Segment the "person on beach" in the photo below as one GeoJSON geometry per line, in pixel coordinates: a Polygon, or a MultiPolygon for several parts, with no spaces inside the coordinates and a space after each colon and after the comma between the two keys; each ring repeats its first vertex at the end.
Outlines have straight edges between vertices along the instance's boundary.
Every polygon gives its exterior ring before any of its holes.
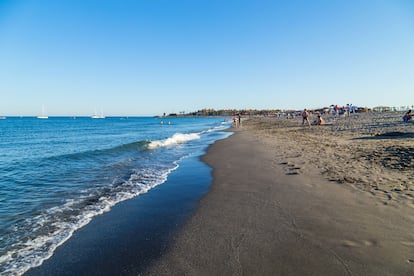
{"type": "Polygon", "coordinates": [[[407,122],[412,119],[413,115],[411,112],[413,111],[411,109],[407,111],[403,117],[403,121],[406,122],[407,122]]]}
{"type": "Polygon", "coordinates": [[[350,104],[346,104],[346,109],[345,107],[346,112],[346,116],[349,117],[350,117],[351,109],[351,105],[350,104]]]}
{"type": "Polygon", "coordinates": [[[302,125],[306,124],[305,123],[306,121],[309,126],[310,127],[311,125],[309,119],[309,111],[308,113],[307,109],[304,109],[303,113],[302,111],[302,125]]]}
{"type": "Polygon", "coordinates": [[[242,125],[242,119],[240,114],[238,114],[238,126],[241,127],[242,125]]]}
{"type": "Polygon", "coordinates": [[[335,111],[335,115],[338,116],[339,116],[339,109],[340,109],[338,105],[335,105],[334,109],[335,111]]]}
{"type": "Polygon", "coordinates": [[[316,120],[311,124],[316,125],[324,125],[326,122],[325,121],[320,114],[321,113],[317,113],[317,117],[316,120]]]}
{"type": "Polygon", "coordinates": [[[233,126],[235,129],[238,125],[238,121],[236,116],[233,116],[233,126]]]}

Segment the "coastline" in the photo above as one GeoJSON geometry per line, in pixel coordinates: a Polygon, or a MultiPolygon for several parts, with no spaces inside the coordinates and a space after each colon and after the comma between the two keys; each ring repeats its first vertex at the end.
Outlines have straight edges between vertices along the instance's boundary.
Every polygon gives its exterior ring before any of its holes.
{"type": "Polygon", "coordinates": [[[333,125],[309,128],[300,126],[300,121],[270,118],[256,118],[245,121],[242,128],[229,129],[234,135],[215,142],[201,159],[212,168],[212,180],[210,176],[210,168],[197,158],[186,159],[182,165],[185,170],[173,172],[165,184],[156,187],[154,191],[115,206],[110,212],[96,218],[89,224],[75,233],[72,238],[56,250],[55,254],[41,266],[28,271],[26,275],[71,275],[76,274],[99,275],[354,275],[412,275],[414,268],[414,214],[412,166],[404,167],[400,156],[410,155],[409,149],[414,146],[413,124],[405,125],[394,122],[395,118],[379,118],[368,115],[351,118],[329,118],[333,125]],[[195,178],[201,185],[180,187],[180,183],[191,184],[195,178]],[[393,152],[400,155],[391,159],[393,152]],[[391,151],[397,145],[399,150],[391,151]]]}
{"type": "Polygon", "coordinates": [[[200,197],[208,192],[208,188],[211,183],[211,169],[196,156],[184,159],[180,163],[180,168],[171,173],[166,182],[133,199],[122,202],[116,205],[108,212],[94,218],[90,223],[76,231],[70,239],[56,249],[52,257],[44,261],[42,265],[30,269],[23,275],[141,275],[146,268],[163,255],[169,245],[172,238],[194,210],[200,197]]]}
{"type": "Polygon", "coordinates": [[[413,146],[412,125],[402,125],[393,118],[380,118],[363,115],[352,118],[333,118],[333,125],[308,128],[301,127],[298,122],[281,119],[251,119],[240,129],[235,129],[235,135],[215,143],[203,158],[213,169],[213,183],[208,194],[201,199],[197,210],[175,237],[171,247],[146,273],[152,275],[345,275],[411,275],[414,271],[414,229],[413,200],[412,166],[404,167],[400,156],[413,146]],[[399,150],[392,151],[392,147],[397,145],[399,150]],[[397,154],[394,159],[390,154],[397,154]]]}

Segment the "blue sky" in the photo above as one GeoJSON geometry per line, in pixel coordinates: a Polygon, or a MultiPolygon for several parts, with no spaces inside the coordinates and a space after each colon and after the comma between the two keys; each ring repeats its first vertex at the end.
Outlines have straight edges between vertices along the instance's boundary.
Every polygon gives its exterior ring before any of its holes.
{"type": "Polygon", "coordinates": [[[109,115],[152,115],[209,108],[288,109],[316,108],[330,105],[351,103],[370,107],[381,105],[395,106],[414,105],[414,1],[384,0],[292,1],[238,0],[137,0],[133,1],[85,0],[38,0],[34,1],[0,0],[0,115],[38,115],[44,105],[49,115],[91,115],[95,109],[109,115]]]}

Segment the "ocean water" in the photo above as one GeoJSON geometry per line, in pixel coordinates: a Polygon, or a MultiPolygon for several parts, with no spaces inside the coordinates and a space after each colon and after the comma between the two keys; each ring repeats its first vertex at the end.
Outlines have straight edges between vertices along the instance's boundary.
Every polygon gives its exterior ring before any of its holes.
{"type": "Polygon", "coordinates": [[[187,158],[202,155],[207,147],[215,141],[227,137],[228,133],[222,131],[230,126],[230,122],[220,118],[167,118],[161,126],[159,118],[146,117],[93,119],[89,118],[72,118],[66,117],[43,120],[35,118],[9,118],[0,121],[0,275],[22,274],[32,267],[38,266],[45,260],[52,256],[55,249],[71,237],[74,231],[89,223],[94,217],[109,211],[115,204],[138,196],[165,182],[172,171],[179,169],[180,162],[187,158]]]}

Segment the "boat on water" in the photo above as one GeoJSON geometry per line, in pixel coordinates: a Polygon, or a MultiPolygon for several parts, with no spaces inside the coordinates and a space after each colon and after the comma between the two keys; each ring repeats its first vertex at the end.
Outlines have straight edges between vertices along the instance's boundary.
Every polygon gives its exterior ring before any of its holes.
{"type": "Polygon", "coordinates": [[[101,113],[102,114],[97,114],[96,109],[95,110],[95,111],[93,115],[90,117],[93,119],[104,119],[105,117],[103,114],[102,110],[101,113]]]}
{"type": "Polygon", "coordinates": [[[46,107],[42,106],[42,111],[41,115],[38,115],[37,118],[40,119],[48,119],[48,116],[46,115],[45,108],[46,107]]]}
{"type": "Polygon", "coordinates": [[[4,116],[0,116],[0,120],[5,120],[7,118],[4,116]]]}
{"type": "Polygon", "coordinates": [[[91,116],[91,118],[96,119],[103,119],[106,117],[102,115],[100,115],[95,114],[91,116]]]}

